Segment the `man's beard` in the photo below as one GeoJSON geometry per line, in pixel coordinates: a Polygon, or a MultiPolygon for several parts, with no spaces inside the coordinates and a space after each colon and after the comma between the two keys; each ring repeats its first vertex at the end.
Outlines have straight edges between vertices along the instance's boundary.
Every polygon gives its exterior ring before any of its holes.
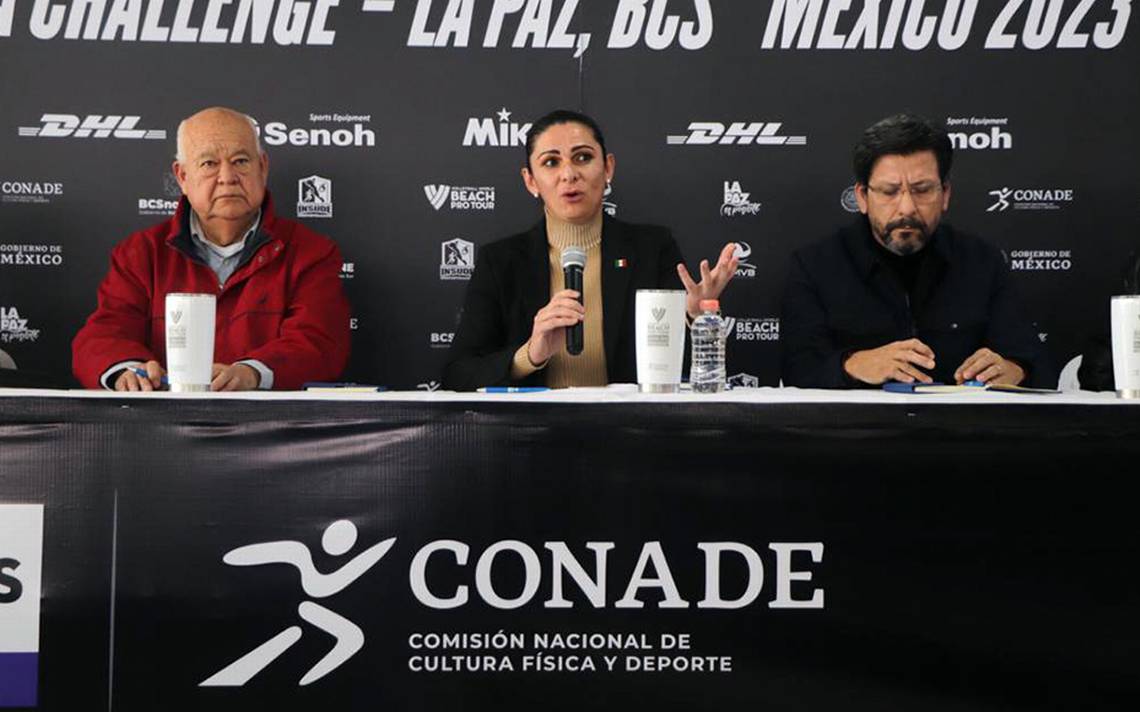
{"type": "Polygon", "coordinates": [[[883,226],[872,220],[871,226],[876,238],[888,251],[900,256],[915,254],[925,247],[931,236],[925,223],[915,217],[907,217],[898,219],[883,226]],[[896,234],[896,231],[901,229],[910,230],[912,237],[905,239],[896,234]]]}

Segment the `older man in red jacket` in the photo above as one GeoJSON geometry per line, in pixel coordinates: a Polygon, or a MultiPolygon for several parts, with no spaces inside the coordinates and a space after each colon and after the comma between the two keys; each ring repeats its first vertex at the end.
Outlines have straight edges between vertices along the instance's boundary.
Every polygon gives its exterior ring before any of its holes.
{"type": "Polygon", "coordinates": [[[334,242],[291,220],[277,217],[266,189],[268,158],[260,147],[252,118],[225,108],[208,108],[185,120],[178,129],[178,154],[172,169],[185,195],[172,219],[131,235],[113,250],[110,270],[99,288],[98,306],[73,341],[73,371],[84,387],[134,391],[157,389],[165,372],[164,303],[167,292],[215,293],[217,306],[212,390],[297,389],[307,380],[335,380],[346,365],[350,348],[349,307],[340,283],[341,255],[334,242]]]}

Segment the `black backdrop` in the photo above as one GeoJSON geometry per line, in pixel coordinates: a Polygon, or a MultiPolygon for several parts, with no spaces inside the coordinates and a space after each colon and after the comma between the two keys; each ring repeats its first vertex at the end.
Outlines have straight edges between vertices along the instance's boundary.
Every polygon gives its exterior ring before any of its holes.
{"type": "Polygon", "coordinates": [[[1118,273],[1137,236],[1138,87],[1130,2],[1115,0],[905,1],[778,0],[774,2],[503,0],[129,2],[63,3],[0,0],[0,346],[22,366],[68,375],[71,337],[90,311],[112,246],[131,231],[155,222],[178,194],[167,178],[178,120],[204,106],[224,103],[257,117],[271,158],[270,186],[284,216],[298,214],[299,180],[315,175],[332,182],[331,218],[300,218],[337,239],[345,252],[345,285],[354,306],[354,356],[349,376],[399,387],[435,388],[467,282],[441,279],[441,243],[459,238],[479,245],[530,225],[540,212],[517,177],[522,157],[516,144],[527,122],[555,106],[582,108],[600,118],[619,162],[611,206],[622,219],[672,226],[691,266],[730,239],[748,244],[747,269],[724,297],[725,312],[738,320],[729,351],[729,374],[774,384],[778,378],[779,297],[790,252],[852,218],[842,204],[850,178],[850,150],[862,126],[904,108],[930,116],[959,136],[950,221],[995,241],[1006,253],[1039,332],[1062,362],[1078,351],[1085,327],[1101,319],[1118,273]],[[758,124],[776,137],[804,137],[776,145],[704,144],[694,122],[758,124]],[[448,191],[437,209],[424,188],[442,186],[479,192],[448,191]],[[288,18],[304,16],[299,37],[289,32],[288,18]],[[271,23],[257,42],[260,13],[271,23]],[[502,19],[498,36],[488,36],[494,17],[502,19]],[[726,188],[749,194],[726,201],[726,188]]]}

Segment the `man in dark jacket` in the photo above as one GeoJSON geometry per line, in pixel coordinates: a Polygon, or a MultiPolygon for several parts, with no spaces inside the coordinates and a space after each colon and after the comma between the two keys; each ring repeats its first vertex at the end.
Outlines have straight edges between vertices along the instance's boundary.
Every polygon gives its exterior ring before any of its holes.
{"type": "Polygon", "coordinates": [[[1000,384],[1054,386],[1057,375],[1042,345],[1021,311],[1008,279],[1008,270],[997,248],[942,223],[942,215],[950,208],[952,148],[946,133],[923,118],[897,114],[868,127],[855,149],[856,197],[862,217],[832,237],[795,252],[784,296],[781,324],[783,349],[782,376],[785,386],[836,388],[877,386],[889,381],[908,383],[960,383],[969,380],[1000,384]]]}

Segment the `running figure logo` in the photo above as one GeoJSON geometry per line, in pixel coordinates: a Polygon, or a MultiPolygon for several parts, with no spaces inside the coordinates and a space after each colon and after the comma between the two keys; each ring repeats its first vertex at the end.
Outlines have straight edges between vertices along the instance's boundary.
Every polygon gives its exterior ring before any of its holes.
{"type": "MultiPolygon", "coordinates": [[[[342,591],[379,562],[397,540],[393,537],[377,543],[354,557],[338,569],[326,574],[316,570],[309,547],[298,541],[280,541],[257,543],[233,549],[224,555],[223,562],[233,566],[255,566],[271,564],[286,564],[294,567],[299,571],[303,591],[311,598],[326,598],[342,591]]],[[[305,686],[317,681],[334,670],[358,652],[364,645],[364,636],[360,628],[349,620],[313,601],[304,601],[297,607],[300,618],[334,637],[336,641],[334,647],[303,676],[299,684],[305,686]]],[[[301,638],[303,628],[294,624],[199,684],[200,687],[242,687],[301,638]]],[[[322,536],[322,549],[331,556],[340,556],[349,552],[356,543],[358,533],[354,524],[347,520],[338,520],[327,527],[322,536]]]]}

